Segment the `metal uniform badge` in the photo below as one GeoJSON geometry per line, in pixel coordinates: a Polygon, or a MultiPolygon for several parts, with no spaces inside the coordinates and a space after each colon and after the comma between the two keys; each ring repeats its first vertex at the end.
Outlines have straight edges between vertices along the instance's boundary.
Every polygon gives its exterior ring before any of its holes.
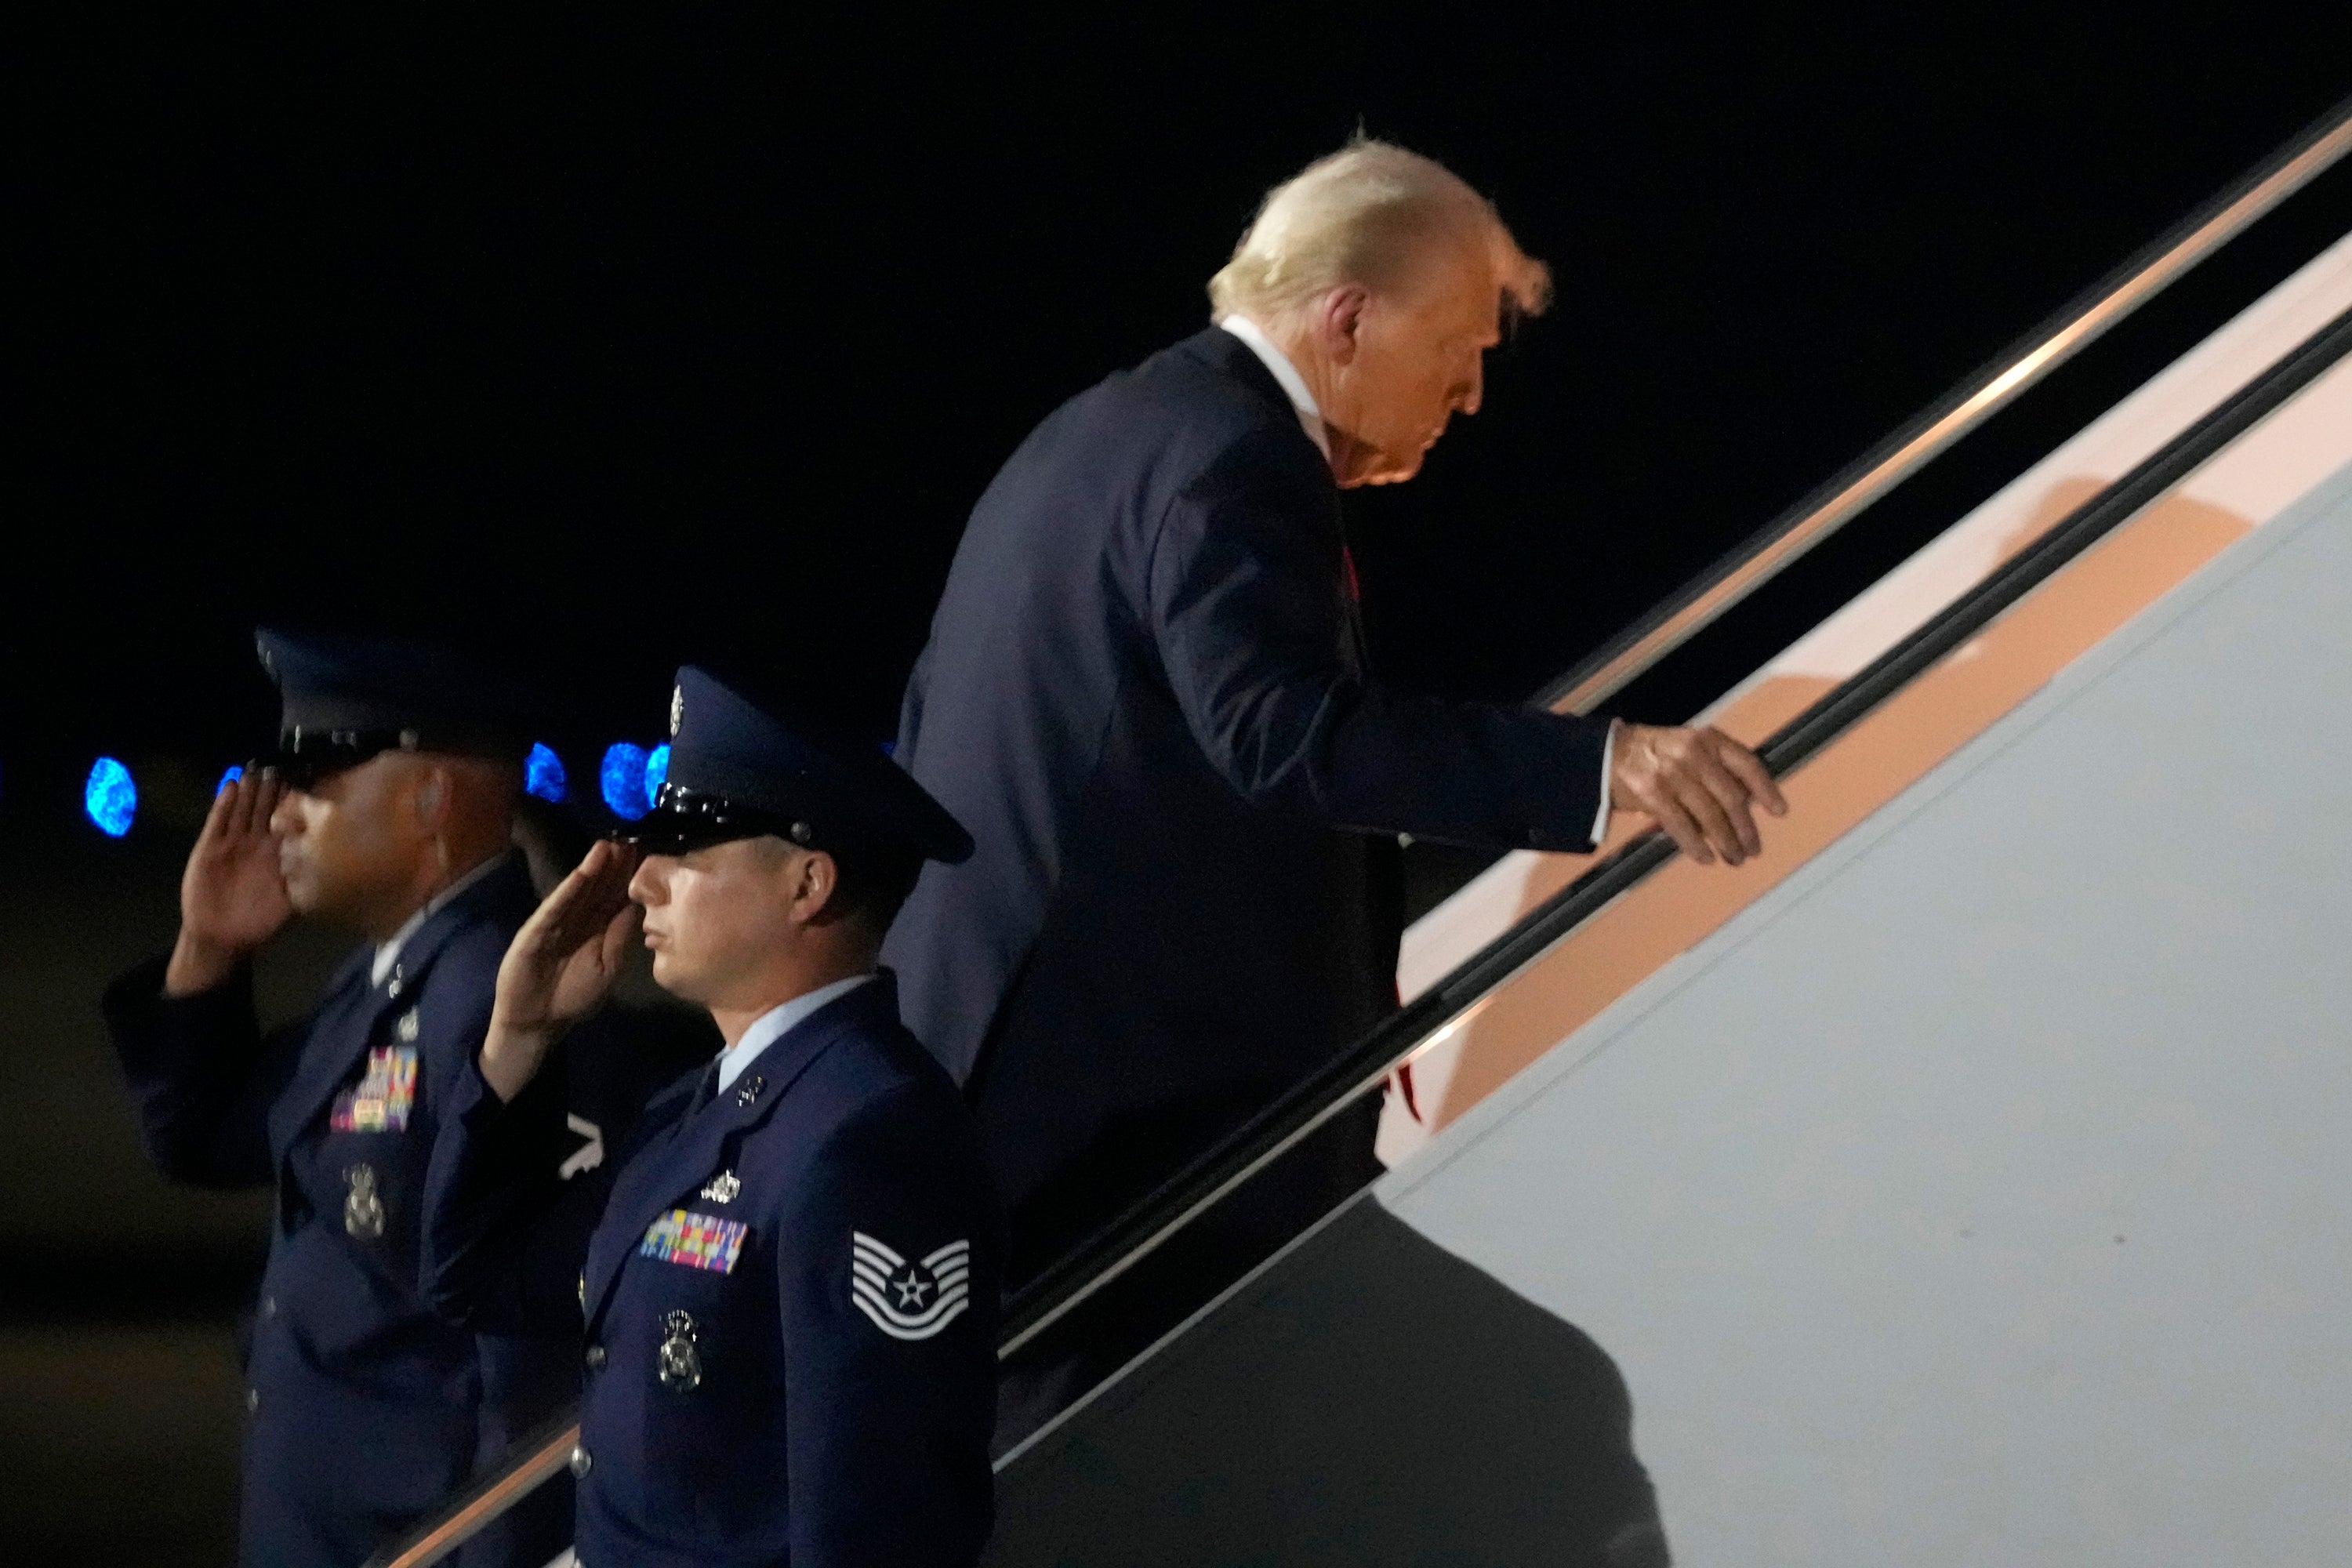
{"type": "Polygon", "coordinates": [[[740,1182],[732,1171],[723,1171],[700,1190],[700,1196],[709,1201],[720,1205],[731,1203],[740,1191],[740,1182]]]}
{"type": "Polygon", "coordinates": [[[397,1037],[404,1044],[416,1041],[420,1032],[418,1010],[413,1007],[398,1018],[395,1026],[397,1037]]]}
{"type": "Polygon", "coordinates": [[[343,1209],[344,1226],[348,1235],[357,1239],[371,1240],[379,1238],[383,1235],[385,1218],[383,1207],[377,1190],[377,1176],[373,1165],[363,1163],[347,1168],[344,1173],[349,1188],[343,1209]]]}
{"type": "Polygon", "coordinates": [[[667,1314],[662,1323],[666,1335],[657,1348],[656,1363],[658,1378],[664,1387],[678,1394],[689,1393],[698,1386],[703,1373],[698,1352],[697,1326],[688,1312],[674,1310],[667,1314]]]}

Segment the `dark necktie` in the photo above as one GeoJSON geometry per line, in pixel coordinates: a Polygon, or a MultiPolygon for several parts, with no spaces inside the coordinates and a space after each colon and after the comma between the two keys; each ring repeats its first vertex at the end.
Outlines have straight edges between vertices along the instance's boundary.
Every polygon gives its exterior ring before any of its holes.
{"type": "Polygon", "coordinates": [[[719,1060],[714,1058],[699,1080],[685,1114],[689,1119],[714,1099],[718,1090],[719,1073],[719,1060]]]}

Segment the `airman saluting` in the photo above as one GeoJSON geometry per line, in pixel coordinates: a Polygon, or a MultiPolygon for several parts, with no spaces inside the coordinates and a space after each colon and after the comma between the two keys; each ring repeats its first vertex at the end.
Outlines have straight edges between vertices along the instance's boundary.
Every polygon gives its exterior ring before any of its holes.
{"type": "Polygon", "coordinates": [[[954,1084],[898,1022],[893,979],[874,962],[884,933],[921,864],[971,853],[963,829],[876,748],[811,741],[691,667],[678,672],[668,778],[630,846],[599,843],[523,927],[500,970],[496,1009],[457,1121],[457,1144],[431,1194],[431,1296],[447,1311],[478,1324],[558,1324],[585,1334],[576,1552],[584,1564],[971,1563],[990,1529],[1000,1220],[981,1152],[954,1084]],[[710,1011],[727,1049],[651,1102],[621,1155],[567,1192],[549,1175],[518,1186],[508,1173],[548,1170],[544,1099],[560,1091],[541,1066],[562,1030],[599,1006],[641,914],[657,984],[710,1011]]]}
{"type": "MultiPolygon", "coordinates": [[[[577,1375],[566,1346],[469,1334],[443,1323],[417,1294],[423,1193],[457,1079],[474,1071],[501,954],[532,907],[531,885],[508,838],[525,744],[509,698],[496,682],[443,650],[383,643],[304,641],[264,630],[258,651],[283,692],[279,752],[220,790],[185,868],[175,947],[112,984],[103,1004],[151,1157],[171,1177],[210,1187],[276,1185],[278,1199],[250,1354],[240,1537],[243,1561],[273,1568],[350,1568],[436,1504],[571,1395],[577,1375]],[[351,928],[366,937],[307,1018],[265,1036],[256,1021],[248,961],[299,913],[351,928]]],[[[562,1545],[560,1496],[513,1516],[467,1548],[465,1563],[540,1564],[562,1545]]]]}

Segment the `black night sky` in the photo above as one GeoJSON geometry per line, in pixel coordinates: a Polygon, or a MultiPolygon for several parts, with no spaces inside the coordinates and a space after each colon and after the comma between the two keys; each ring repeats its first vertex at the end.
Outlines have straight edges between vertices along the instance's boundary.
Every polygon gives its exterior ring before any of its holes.
{"type": "Polygon", "coordinates": [[[1458,426],[1416,485],[1354,502],[1378,658],[1390,679],[1467,693],[1523,696],[2315,116],[2351,82],[2308,6],[2296,23],[2213,5],[2105,26],[1971,20],[1890,32],[1864,7],[1803,25],[1654,19],[1465,29],[1437,10],[1387,23],[1223,30],[1124,17],[1097,30],[908,30],[824,40],[798,28],[521,36],[488,30],[89,34],[39,60],[25,109],[32,180],[14,228],[32,265],[16,293],[23,438],[0,803],[18,828],[67,829],[89,754],[233,761],[273,722],[247,637],[256,620],[454,637],[527,667],[551,696],[550,734],[572,749],[655,728],[671,667],[709,660],[883,735],[968,506],[1024,432],[1057,401],[1201,323],[1203,285],[1265,188],[1361,126],[1442,157],[1486,190],[1560,281],[1559,307],[1496,356],[1487,412],[1458,426]]]}

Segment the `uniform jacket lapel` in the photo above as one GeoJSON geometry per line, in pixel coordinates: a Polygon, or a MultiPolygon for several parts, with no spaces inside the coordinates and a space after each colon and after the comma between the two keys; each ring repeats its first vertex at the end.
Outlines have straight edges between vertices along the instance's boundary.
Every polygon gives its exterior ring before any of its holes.
{"type": "Polygon", "coordinates": [[[287,1088],[271,1105],[268,1114],[269,1142],[274,1161],[282,1163],[302,1129],[353,1067],[372,1030],[360,1022],[376,1002],[367,976],[371,949],[363,946],[347,963],[341,980],[307,1024],[302,1048],[287,1088]]]}
{"type": "Polygon", "coordinates": [[[656,1218],[706,1182],[716,1170],[730,1142],[762,1123],[786,1098],[795,1081],[835,1040],[867,1026],[877,1007],[896,1017],[895,986],[887,973],[814,1014],[762,1050],[714,1100],[684,1116],[640,1153],[618,1177],[592,1254],[584,1284],[591,1334],[607,1306],[623,1265],[656,1218]]]}
{"type": "Polygon", "coordinates": [[[274,1158],[282,1164],[299,1134],[358,1067],[389,1012],[416,1004],[433,963],[453,937],[478,921],[510,913],[518,924],[531,908],[528,872],[519,855],[510,855],[509,861],[434,914],[403,944],[395,968],[384,984],[371,984],[367,973],[373,949],[363,946],[352,961],[351,978],[312,1018],[292,1080],[270,1110],[270,1139],[274,1158]],[[400,978],[400,994],[393,995],[387,986],[394,974],[400,978]]]}

